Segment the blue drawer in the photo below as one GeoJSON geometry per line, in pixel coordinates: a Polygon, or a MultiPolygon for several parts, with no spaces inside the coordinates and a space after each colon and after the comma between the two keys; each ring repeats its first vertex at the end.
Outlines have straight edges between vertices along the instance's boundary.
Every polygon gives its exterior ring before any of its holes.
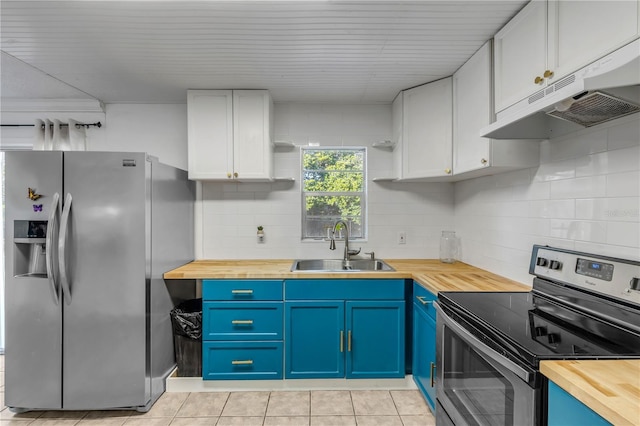
{"type": "Polygon", "coordinates": [[[414,294],[413,296],[414,306],[424,311],[424,312],[435,320],[436,318],[436,312],[434,307],[433,302],[437,300],[436,296],[428,290],[423,287],[418,283],[414,282],[413,292],[414,294]]]}
{"type": "Polygon", "coordinates": [[[282,340],[283,326],[283,302],[203,302],[203,340],[282,340]]]}
{"type": "Polygon", "coordinates": [[[203,359],[202,372],[204,380],[235,380],[258,379],[283,379],[283,346],[282,342],[269,341],[265,342],[210,342],[203,342],[203,359]]]}
{"type": "Polygon", "coordinates": [[[228,301],[235,300],[239,301],[262,300],[283,300],[282,280],[203,280],[202,289],[203,300],[217,300],[228,301]]]}
{"type": "Polygon", "coordinates": [[[404,300],[404,279],[290,279],[285,280],[285,300],[404,300]]]}

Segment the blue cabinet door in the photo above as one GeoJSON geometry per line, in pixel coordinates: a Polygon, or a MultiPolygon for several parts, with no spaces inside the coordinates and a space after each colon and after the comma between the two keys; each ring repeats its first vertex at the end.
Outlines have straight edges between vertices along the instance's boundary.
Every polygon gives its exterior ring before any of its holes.
{"type": "Polygon", "coordinates": [[[413,333],[413,363],[412,367],[413,379],[433,412],[435,412],[435,396],[436,336],[436,321],[419,305],[414,302],[413,333]]]}
{"type": "Polygon", "coordinates": [[[405,374],[405,354],[404,350],[405,310],[404,301],[346,301],[346,331],[347,335],[346,352],[346,378],[402,378],[405,374]]]}
{"type": "Polygon", "coordinates": [[[287,301],[285,305],[285,378],[289,379],[298,378],[339,378],[344,377],[344,359],[345,341],[344,318],[344,301],[287,301]]]}

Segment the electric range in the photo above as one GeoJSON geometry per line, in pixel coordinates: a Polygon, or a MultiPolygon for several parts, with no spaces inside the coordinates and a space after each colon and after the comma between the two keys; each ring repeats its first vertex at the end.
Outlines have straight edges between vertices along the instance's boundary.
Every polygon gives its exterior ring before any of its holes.
{"type": "Polygon", "coordinates": [[[533,246],[529,272],[534,276],[531,292],[441,292],[437,304],[437,394],[439,423],[460,425],[466,424],[545,425],[546,380],[538,370],[541,360],[640,358],[640,262],[544,246],[533,246]]]}

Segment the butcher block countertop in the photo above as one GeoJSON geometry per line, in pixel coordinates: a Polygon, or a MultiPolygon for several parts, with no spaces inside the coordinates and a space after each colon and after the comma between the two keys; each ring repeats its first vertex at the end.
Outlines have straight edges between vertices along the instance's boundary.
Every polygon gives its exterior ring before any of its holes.
{"type": "Polygon", "coordinates": [[[542,373],[548,378],[608,421],[615,425],[640,425],[640,359],[637,360],[584,360],[544,361],[540,363],[542,373]]]}
{"type": "Polygon", "coordinates": [[[395,271],[329,273],[313,272],[291,272],[292,258],[282,260],[197,260],[165,273],[164,279],[272,279],[314,278],[318,279],[357,278],[390,278],[413,279],[435,294],[441,291],[530,291],[531,287],[461,262],[450,264],[443,263],[438,260],[406,259],[393,259],[385,260],[395,271]]]}

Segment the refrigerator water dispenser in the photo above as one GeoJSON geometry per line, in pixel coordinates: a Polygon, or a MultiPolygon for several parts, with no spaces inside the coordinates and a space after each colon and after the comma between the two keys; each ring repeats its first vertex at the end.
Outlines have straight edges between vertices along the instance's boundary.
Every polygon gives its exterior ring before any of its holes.
{"type": "Polygon", "coordinates": [[[47,221],[16,220],[14,223],[14,276],[19,277],[36,277],[47,278],[46,259],[46,241],[47,221]]]}

